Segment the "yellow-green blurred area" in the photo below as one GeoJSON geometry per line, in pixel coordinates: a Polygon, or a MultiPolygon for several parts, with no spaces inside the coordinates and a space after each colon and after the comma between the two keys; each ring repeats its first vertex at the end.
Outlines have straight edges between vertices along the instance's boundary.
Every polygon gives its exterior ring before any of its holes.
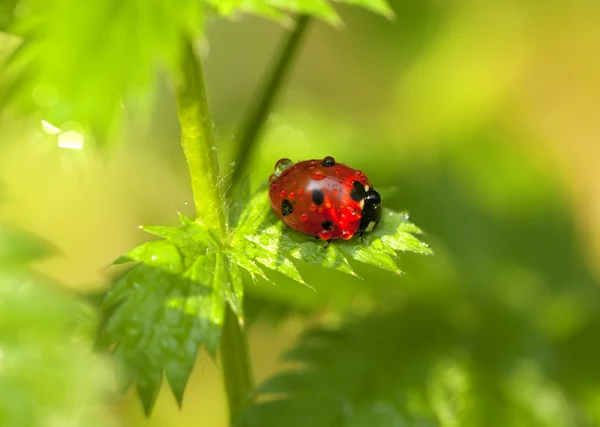
{"type": "MultiPolygon", "coordinates": [[[[354,8],[337,7],[346,25],[341,31],[320,22],[312,22],[300,53],[249,163],[253,188],[267,179],[279,157],[301,160],[329,155],[366,173],[379,188],[396,187],[384,203],[389,208],[409,211],[411,220],[423,229],[435,256],[407,255],[401,258],[402,277],[356,264],[360,279],[306,264],[298,264],[312,290],[273,273],[276,285],[247,282],[246,292],[258,307],[270,304],[292,312],[273,327],[270,316],[259,317],[250,330],[251,357],[258,383],[283,367],[278,356],[293,345],[299,332],[316,321],[337,324],[347,315],[383,309],[401,312],[403,307],[423,307],[418,316],[401,317],[390,329],[422,331],[403,352],[425,351],[434,331],[417,323],[452,305],[460,309],[455,321],[480,330],[479,354],[502,360],[514,351],[507,343],[533,335],[548,341],[540,359],[562,361],[524,400],[534,401],[541,420],[551,419],[555,408],[574,396],[582,411],[559,426],[600,425],[600,190],[600,3],[596,0],[511,0],[505,1],[391,0],[396,17],[393,21],[354,8]]],[[[171,84],[163,74],[156,86],[151,110],[125,104],[123,134],[103,152],[84,139],[82,149],[60,148],[58,135],[43,128],[37,116],[29,120],[8,107],[0,113],[0,175],[6,201],[0,208],[0,219],[51,241],[63,253],[34,265],[68,289],[95,290],[108,286],[111,275],[106,265],[147,238],[137,227],[141,224],[178,224],[177,212],[194,213],[185,160],[182,153],[171,84]]],[[[236,23],[217,18],[208,22],[203,50],[207,82],[224,173],[231,173],[239,137],[237,129],[285,31],[275,23],[245,16],[236,23]]],[[[228,421],[220,368],[202,353],[191,379],[181,411],[165,385],[151,419],[145,420],[133,391],[113,408],[126,426],[225,426],[228,421]]],[[[512,385],[525,394],[533,381],[526,375],[512,385]]],[[[6,53],[14,41],[0,34],[0,56],[6,53]]],[[[78,69],[64,69],[65,76],[81,79],[78,69]]],[[[107,79],[98,96],[117,83],[107,79]]],[[[543,425],[525,420],[513,425],[543,425]]],[[[526,346],[539,345],[534,338],[526,346]]]]}

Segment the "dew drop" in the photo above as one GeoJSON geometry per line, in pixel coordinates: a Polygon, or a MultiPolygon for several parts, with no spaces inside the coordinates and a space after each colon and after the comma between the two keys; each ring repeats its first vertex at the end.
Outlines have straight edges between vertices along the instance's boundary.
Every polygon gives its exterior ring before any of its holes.
{"type": "Polygon", "coordinates": [[[157,255],[152,255],[151,258],[152,261],[155,261],[157,257],[155,256],[157,255]]]}
{"type": "Polygon", "coordinates": [[[292,192],[290,192],[288,196],[288,197],[290,200],[294,200],[296,197],[296,193],[292,192]]]}
{"type": "Polygon", "coordinates": [[[353,235],[353,233],[348,230],[343,230],[341,234],[342,239],[347,240],[349,240],[353,235]]]}
{"type": "Polygon", "coordinates": [[[325,178],[326,176],[327,175],[323,172],[319,170],[316,170],[312,172],[312,178],[316,180],[321,180],[325,178]]]}
{"type": "Polygon", "coordinates": [[[304,195],[304,189],[299,189],[297,192],[298,195],[300,196],[304,195]]]}
{"type": "Polygon", "coordinates": [[[319,233],[319,237],[324,240],[328,240],[332,238],[332,234],[331,231],[327,230],[321,230],[319,233]]]}
{"type": "Polygon", "coordinates": [[[405,213],[402,214],[402,216],[404,220],[408,220],[409,218],[409,214],[405,212],[405,213]]]}
{"type": "Polygon", "coordinates": [[[277,175],[273,174],[271,176],[270,174],[269,180],[272,184],[277,178],[277,175]]]}
{"type": "Polygon", "coordinates": [[[319,207],[318,209],[318,213],[321,214],[324,212],[324,208],[323,207],[319,207]]]}
{"type": "Polygon", "coordinates": [[[294,163],[291,159],[285,158],[281,158],[275,165],[275,175],[279,177],[286,170],[294,165],[294,163]]]}
{"type": "Polygon", "coordinates": [[[285,197],[287,193],[286,192],[285,190],[281,190],[279,194],[281,197],[285,197]]]}
{"type": "Polygon", "coordinates": [[[309,207],[309,210],[313,212],[317,211],[317,205],[313,203],[311,203],[309,207]]]}
{"type": "Polygon", "coordinates": [[[301,214],[299,218],[301,222],[307,222],[309,218],[308,214],[304,213],[302,214],[301,214]]]}
{"type": "Polygon", "coordinates": [[[331,204],[330,202],[326,202],[325,204],[325,208],[330,209],[332,205],[331,204]]]}
{"type": "Polygon", "coordinates": [[[228,164],[232,167],[234,167],[236,163],[234,162],[236,161],[232,161],[228,164]]]}

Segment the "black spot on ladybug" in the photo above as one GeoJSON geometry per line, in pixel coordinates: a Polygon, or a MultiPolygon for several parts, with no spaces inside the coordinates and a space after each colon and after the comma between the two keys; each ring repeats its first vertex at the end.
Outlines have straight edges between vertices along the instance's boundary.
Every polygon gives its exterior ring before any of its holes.
{"type": "Polygon", "coordinates": [[[322,228],[325,230],[329,230],[333,227],[333,223],[330,221],[323,221],[321,224],[322,228]]]}
{"type": "Polygon", "coordinates": [[[292,205],[290,201],[286,199],[284,199],[281,204],[281,211],[283,216],[287,216],[291,214],[294,210],[292,205]]]}
{"type": "Polygon", "coordinates": [[[317,205],[321,205],[319,204],[323,203],[325,197],[324,192],[320,189],[314,189],[312,192],[312,201],[317,205]]]}
{"type": "Polygon", "coordinates": [[[363,200],[366,196],[366,193],[364,185],[360,182],[356,180],[353,183],[353,188],[351,191],[350,196],[354,201],[359,202],[363,200]]]}
{"type": "Polygon", "coordinates": [[[322,160],[321,165],[324,167],[331,167],[335,165],[335,159],[329,155],[322,160]]]}

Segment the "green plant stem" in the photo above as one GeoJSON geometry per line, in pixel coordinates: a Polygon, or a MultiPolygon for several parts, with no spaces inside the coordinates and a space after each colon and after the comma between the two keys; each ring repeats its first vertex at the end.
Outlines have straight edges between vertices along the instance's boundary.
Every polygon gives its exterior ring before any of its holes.
{"type": "Polygon", "coordinates": [[[232,309],[228,306],[226,310],[225,320],[220,345],[220,353],[226,393],[228,399],[230,423],[232,424],[246,407],[250,405],[253,399],[254,383],[251,366],[249,360],[247,339],[244,331],[232,309]]]}
{"type": "Polygon", "coordinates": [[[225,241],[226,229],[226,216],[223,191],[223,185],[220,175],[212,119],[208,102],[201,62],[190,41],[185,41],[180,74],[176,80],[176,95],[178,115],[181,128],[181,142],[188,165],[191,179],[191,184],[197,217],[201,217],[205,224],[221,241],[225,241]]]}
{"type": "Polygon", "coordinates": [[[295,57],[311,18],[305,15],[300,15],[297,20],[294,28],[283,42],[276,56],[271,69],[252,102],[255,107],[251,109],[241,127],[240,136],[241,134],[240,146],[235,161],[236,167],[233,172],[232,178],[232,182],[237,182],[245,171],[251,152],[259,134],[271,110],[273,103],[285,77],[288,73],[293,58],[295,57]]]}
{"type": "MultiPolygon", "coordinates": [[[[186,41],[181,70],[176,82],[177,109],[181,128],[181,142],[188,165],[197,216],[202,218],[208,228],[225,244],[227,238],[226,221],[227,213],[224,201],[223,183],[220,177],[213,128],[213,123],[209,109],[201,62],[189,41],[186,41]]],[[[231,308],[227,305],[220,345],[220,353],[231,422],[232,424],[244,408],[249,405],[254,386],[245,333],[231,308]]]]}

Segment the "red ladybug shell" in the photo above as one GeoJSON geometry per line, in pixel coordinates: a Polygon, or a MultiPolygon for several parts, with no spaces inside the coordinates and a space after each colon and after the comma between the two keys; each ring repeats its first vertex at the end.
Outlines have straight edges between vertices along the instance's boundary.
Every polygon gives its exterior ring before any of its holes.
{"type": "Polygon", "coordinates": [[[363,211],[364,199],[355,195],[357,189],[362,192],[372,187],[371,181],[360,171],[336,162],[331,156],[324,159],[304,161],[294,164],[288,159],[280,159],[276,165],[276,173],[271,175],[269,195],[272,209],[285,224],[296,231],[326,240],[341,238],[350,239],[359,229],[363,211]]]}

